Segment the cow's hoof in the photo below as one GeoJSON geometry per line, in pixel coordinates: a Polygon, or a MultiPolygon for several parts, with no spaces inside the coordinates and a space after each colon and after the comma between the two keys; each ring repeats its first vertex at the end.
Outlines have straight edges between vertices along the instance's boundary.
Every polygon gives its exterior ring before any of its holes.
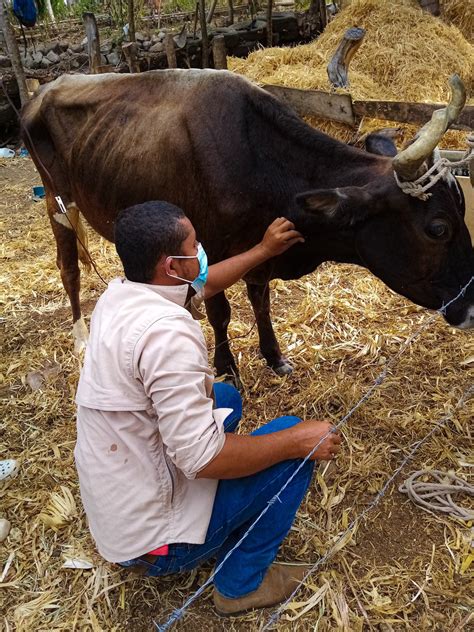
{"type": "Polygon", "coordinates": [[[73,324],[74,348],[74,353],[79,357],[85,349],[87,345],[89,335],[88,330],[83,317],[82,317],[73,324]]]}
{"type": "Polygon", "coordinates": [[[286,360],[282,360],[279,364],[275,365],[271,365],[271,367],[276,374],[280,376],[283,376],[291,374],[293,372],[293,368],[291,364],[286,360]]]}

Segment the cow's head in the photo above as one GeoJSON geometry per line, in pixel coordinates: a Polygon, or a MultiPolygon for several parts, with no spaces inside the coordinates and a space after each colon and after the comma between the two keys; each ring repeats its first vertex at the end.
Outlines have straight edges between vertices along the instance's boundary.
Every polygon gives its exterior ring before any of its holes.
{"type": "MultiPolygon", "coordinates": [[[[364,185],[312,191],[299,194],[296,199],[298,205],[328,227],[338,231],[345,228],[352,237],[358,260],[395,291],[424,307],[438,310],[455,297],[474,275],[474,254],[469,233],[464,221],[465,205],[463,193],[454,176],[448,171],[436,183],[430,182],[429,196],[423,195],[419,188],[410,194],[409,186],[429,170],[437,159],[436,147],[443,134],[456,119],[464,106],[466,96],[462,81],[456,76],[451,79],[452,97],[448,106],[434,113],[431,121],[421,129],[412,143],[398,154],[392,141],[385,139],[382,143],[372,138],[371,149],[376,153],[383,153],[391,158],[383,158],[364,185]]],[[[451,325],[463,328],[474,327],[474,279],[463,296],[446,308],[445,317],[451,325]]]]}

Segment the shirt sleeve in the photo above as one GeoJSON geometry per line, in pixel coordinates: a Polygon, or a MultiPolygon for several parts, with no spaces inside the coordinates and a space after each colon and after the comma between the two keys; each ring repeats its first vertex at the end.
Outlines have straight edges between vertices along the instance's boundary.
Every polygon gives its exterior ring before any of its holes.
{"type": "Polygon", "coordinates": [[[146,331],[135,348],[134,363],[135,377],[143,383],[146,394],[151,400],[156,413],[159,430],[168,456],[187,478],[192,479],[219,453],[226,441],[222,423],[215,419],[213,413],[213,400],[206,393],[206,381],[212,380],[212,372],[208,365],[207,352],[199,325],[189,317],[177,315],[158,320],[146,331]]]}

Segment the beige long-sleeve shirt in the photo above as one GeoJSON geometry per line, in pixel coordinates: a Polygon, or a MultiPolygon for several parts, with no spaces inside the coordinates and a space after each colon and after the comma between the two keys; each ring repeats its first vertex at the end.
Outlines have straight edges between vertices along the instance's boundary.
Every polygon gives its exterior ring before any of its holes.
{"type": "Polygon", "coordinates": [[[212,391],[213,377],[201,328],[184,307],[188,287],[148,285],[117,279],[112,281],[98,302],[92,316],[90,336],[77,391],[77,440],[75,455],[82,499],[91,531],[101,555],[109,561],[118,562],[137,557],[166,544],[183,542],[200,544],[204,542],[213,506],[218,481],[194,478],[221,450],[225,441],[223,422],[230,409],[213,409],[212,391]]]}

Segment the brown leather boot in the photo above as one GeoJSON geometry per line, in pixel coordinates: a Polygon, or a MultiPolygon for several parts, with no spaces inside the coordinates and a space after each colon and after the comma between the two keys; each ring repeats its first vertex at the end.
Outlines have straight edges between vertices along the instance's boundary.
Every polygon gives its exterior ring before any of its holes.
{"type": "Polygon", "coordinates": [[[269,607],[280,603],[289,597],[298,584],[309,570],[312,566],[306,565],[273,563],[268,569],[260,586],[254,591],[240,598],[229,598],[222,596],[215,588],[213,593],[214,602],[217,613],[221,616],[237,616],[251,609],[269,607]]]}

